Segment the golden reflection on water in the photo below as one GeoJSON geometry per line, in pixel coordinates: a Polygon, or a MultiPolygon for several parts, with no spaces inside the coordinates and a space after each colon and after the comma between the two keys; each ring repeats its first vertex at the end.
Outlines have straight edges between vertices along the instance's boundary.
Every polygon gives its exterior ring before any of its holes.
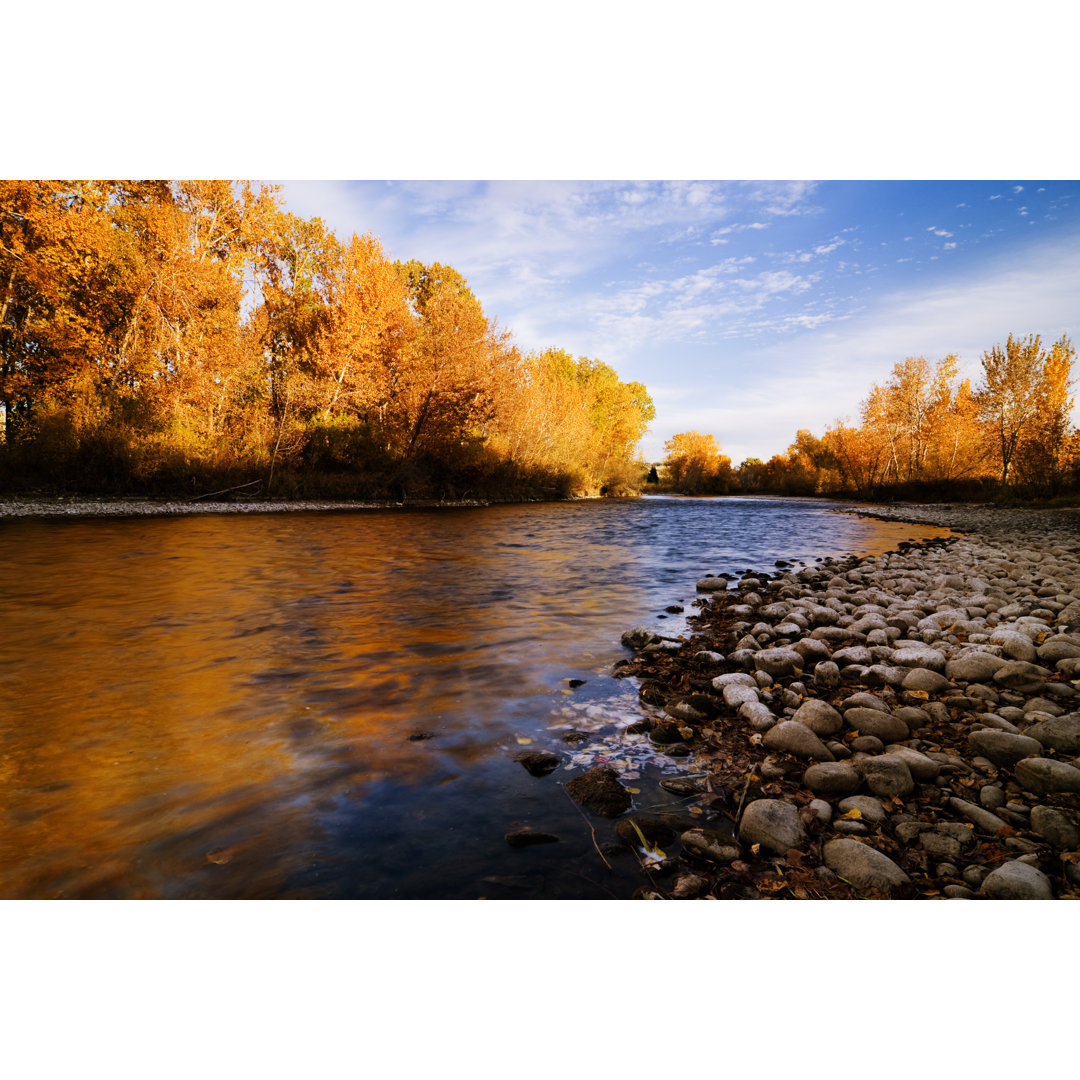
{"type": "MultiPolygon", "coordinates": [[[[645,590],[627,567],[654,557],[635,548],[618,507],[533,507],[451,512],[0,522],[0,897],[311,896],[311,889],[290,884],[327,859],[359,857],[341,851],[334,829],[367,834],[380,823],[379,790],[416,787],[413,812],[418,822],[433,814],[458,777],[503,767],[519,733],[542,731],[561,678],[597,671],[619,655],[617,636],[665,598],[664,578],[645,590]]],[[[920,531],[862,522],[857,534],[889,546],[920,531]]],[[[686,577],[695,580],[697,554],[688,552],[686,577]]]]}

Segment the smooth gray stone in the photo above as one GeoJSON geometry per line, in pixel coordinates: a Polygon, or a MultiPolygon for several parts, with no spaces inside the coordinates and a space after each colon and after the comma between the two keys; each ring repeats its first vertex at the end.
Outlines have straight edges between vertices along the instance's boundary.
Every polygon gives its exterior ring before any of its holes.
{"type": "Polygon", "coordinates": [[[910,881],[909,876],[887,856],[866,844],[849,838],[841,838],[825,843],[823,851],[825,863],[828,868],[857,888],[885,891],[910,881]]]}
{"type": "Polygon", "coordinates": [[[762,649],[754,655],[754,666],[774,677],[790,675],[801,673],[804,662],[800,654],[793,649],[788,647],[762,649]]]}
{"type": "Polygon", "coordinates": [[[1045,681],[1051,674],[1049,670],[1034,664],[1022,661],[1012,661],[999,668],[994,674],[993,679],[997,684],[1022,693],[1035,693],[1041,689],[1045,681]]]}
{"type": "Polygon", "coordinates": [[[968,737],[968,746],[974,753],[984,756],[996,765],[1012,765],[1026,757],[1042,754],[1043,747],[1036,739],[1020,734],[1014,734],[1001,730],[980,729],[972,732],[968,737]]]}
{"type": "Polygon", "coordinates": [[[1073,712],[1031,725],[1025,731],[1025,735],[1037,740],[1041,745],[1063,753],[1074,754],[1080,753],[1080,712],[1073,712]]]}
{"type": "Polygon", "coordinates": [[[763,738],[763,745],[770,749],[790,754],[798,758],[829,762],[834,761],[834,757],[824,744],[806,725],[790,720],[778,723],[767,731],[763,738]]]}
{"type": "Polygon", "coordinates": [[[854,762],[855,769],[860,774],[871,793],[880,797],[905,797],[914,791],[915,784],[907,764],[899,756],[886,754],[876,757],[865,758],[854,762]]]}
{"type": "Polygon", "coordinates": [[[897,666],[912,668],[926,668],[932,671],[944,672],[946,663],[946,656],[938,650],[927,647],[916,647],[907,648],[898,647],[893,654],[892,663],[897,666]]]}
{"type": "Polygon", "coordinates": [[[963,654],[947,662],[945,669],[946,678],[959,682],[985,682],[992,679],[995,671],[1007,662],[1001,657],[988,652],[973,652],[963,654]]]}
{"type": "Polygon", "coordinates": [[[983,881],[979,891],[980,895],[992,899],[1019,900],[1049,900],[1054,898],[1050,879],[1038,869],[1023,862],[1012,861],[1003,864],[989,874],[983,881]]]}
{"type": "Polygon", "coordinates": [[[758,844],[775,854],[784,855],[789,849],[797,847],[806,839],[807,835],[797,808],[792,804],[776,799],[760,799],[745,806],[739,826],[739,841],[747,847],[758,844]]]}
{"type": "Polygon", "coordinates": [[[804,772],[802,784],[816,795],[849,795],[857,791],[862,785],[862,779],[854,767],[847,762],[824,762],[809,766],[804,772]]]}
{"type": "Polygon", "coordinates": [[[872,735],[880,739],[886,744],[909,738],[910,730],[906,723],[891,714],[881,712],[875,709],[857,707],[844,711],[844,722],[846,726],[864,735],[872,735]]]}
{"type": "Polygon", "coordinates": [[[1063,792],[1080,792],[1080,770],[1066,763],[1046,758],[1034,757],[1024,759],[1016,764],[1014,774],[1016,781],[1026,790],[1041,795],[1063,792]]]}
{"type": "Polygon", "coordinates": [[[923,754],[909,747],[892,745],[885,750],[886,755],[894,756],[905,762],[913,779],[918,783],[932,783],[936,781],[941,771],[941,765],[923,754]]]}
{"type": "Polygon", "coordinates": [[[1060,809],[1038,805],[1031,808],[1030,824],[1033,831],[1053,847],[1068,851],[1074,850],[1080,846],[1080,829],[1070,817],[1060,809]]]}
{"type": "Polygon", "coordinates": [[[741,850],[737,842],[724,834],[708,829],[692,829],[681,833],[681,842],[684,849],[694,855],[712,862],[727,865],[741,856],[741,850]]]}
{"type": "Polygon", "coordinates": [[[954,688],[954,684],[947,678],[939,673],[926,668],[916,668],[910,670],[901,683],[904,689],[924,692],[930,694],[940,694],[954,688]]]}
{"type": "Polygon", "coordinates": [[[858,810],[863,820],[876,824],[885,820],[888,815],[880,800],[871,796],[863,795],[853,795],[841,800],[838,804],[838,808],[841,813],[846,813],[852,810],[858,810]]]}
{"type": "Polygon", "coordinates": [[[843,726],[843,721],[840,713],[831,705],[821,699],[808,699],[799,706],[791,719],[804,724],[818,736],[825,737],[836,734],[843,726]]]}
{"type": "Polygon", "coordinates": [[[949,798],[949,804],[956,812],[982,830],[994,834],[1010,827],[1005,821],[974,803],[955,797],[949,798]]]}

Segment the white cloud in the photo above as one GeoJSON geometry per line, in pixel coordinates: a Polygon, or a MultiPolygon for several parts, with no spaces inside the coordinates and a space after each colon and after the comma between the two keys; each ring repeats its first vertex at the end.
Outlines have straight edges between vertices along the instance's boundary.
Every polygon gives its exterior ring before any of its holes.
{"type": "Polygon", "coordinates": [[[1017,185],[1012,188],[1014,194],[1018,194],[1022,192],[1025,188],[1021,185],[1017,185]]]}
{"type": "Polygon", "coordinates": [[[1075,298],[1080,294],[1080,238],[1074,235],[986,261],[962,280],[894,291],[860,312],[842,313],[781,341],[743,351],[736,342],[713,349],[712,377],[679,398],[662,370],[644,378],[648,387],[667,390],[666,403],[654,425],[656,447],[677,431],[695,429],[712,432],[736,463],[750,456],[766,459],[785,449],[801,426],[820,434],[838,417],[858,418],[859,404],[874,383],[887,379],[893,365],[907,356],[924,356],[934,361],[953,351],[961,355],[962,376],[979,382],[981,353],[1013,334],[1041,333],[1044,341],[1053,341],[1065,333],[1076,339],[1080,315],[1075,298]]]}

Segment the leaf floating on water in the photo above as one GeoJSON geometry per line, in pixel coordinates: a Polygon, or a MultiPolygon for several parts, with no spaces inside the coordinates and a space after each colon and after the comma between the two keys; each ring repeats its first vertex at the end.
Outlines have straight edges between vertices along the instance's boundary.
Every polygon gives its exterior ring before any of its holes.
{"type": "Polygon", "coordinates": [[[530,738],[524,737],[517,737],[515,742],[519,745],[530,745],[534,741],[530,738]]]}
{"type": "Polygon", "coordinates": [[[232,857],[232,851],[228,849],[216,849],[207,853],[206,858],[210,863],[217,865],[223,865],[228,863],[232,857]]]}
{"type": "Polygon", "coordinates": [[[634,787],[627,786],[626,790],[633,794],[641,794],[641,789],[634,787]]]}

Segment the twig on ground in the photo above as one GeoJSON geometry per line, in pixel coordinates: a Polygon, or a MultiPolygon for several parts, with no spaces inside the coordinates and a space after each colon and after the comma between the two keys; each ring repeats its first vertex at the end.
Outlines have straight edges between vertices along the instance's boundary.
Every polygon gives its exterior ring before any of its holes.
{"type": "Polygon", "coordinates": [[[256,480],[250,482],[234,486],[229,488],[200,495],[194,497],[187,501],[193,502],[245,488],[254,486],[262,483],[262,480],[256,480]]]}
{"type": "Polygon", "coordinates": [[[611,871],[612,867],[603,854],[598,845],[594,828],[579,806],[578,806],[563,786],[564,794],[579,813],[585,822],[589,827],[594,848],[608,870],[611,871]]]}

